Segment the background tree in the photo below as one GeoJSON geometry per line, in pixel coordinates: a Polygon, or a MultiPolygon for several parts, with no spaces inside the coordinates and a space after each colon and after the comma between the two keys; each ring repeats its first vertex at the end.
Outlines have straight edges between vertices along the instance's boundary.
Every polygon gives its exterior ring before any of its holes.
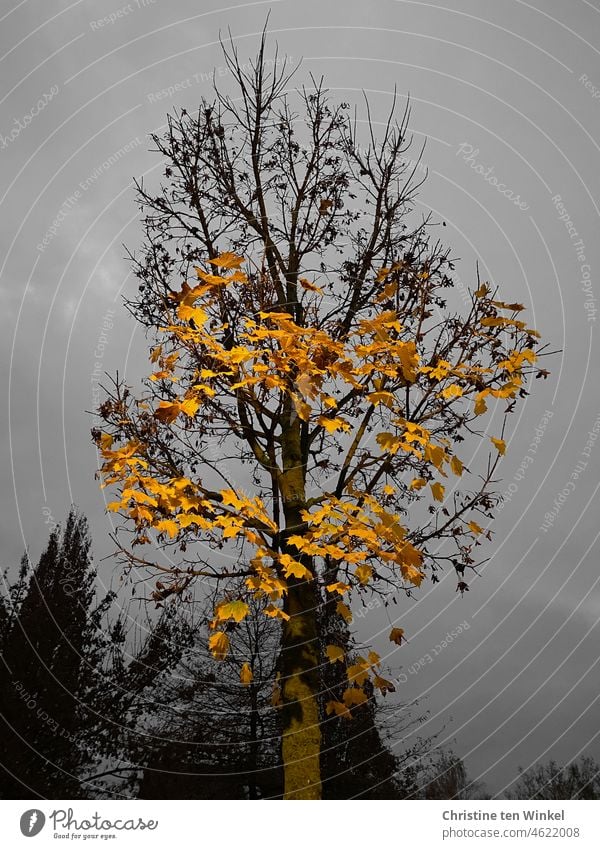
{"type": "MultiPolygon", "coordinates": [[[[203,613],[187,626],[194,636],[177,665],[156,678],[137,704],[141,709],[127,736],[128,754],[118,762],[137,764],[123,792],[142,798],[239,799],[278,798],[284,793],[280,746],[280,687],[276,677],[280,627],[277,621],[259,615],[258,602],[252,599],[253,614],[229,628],[230,651],[224,661],[216,661],[206,650],[206,639],[211,613],[203,613]]],[[[433,743],[433,738],[419,739],[401,747],[421,718],[413,715],[412,706],[396,706],[385,712],[374,696],[357,710],[355,722],[333,716],[323,723],[322,777],[324,798],[402,798],[417,789],[417,777],[425,773],[425,762],[433,743]]],[[[329,692],[330,680],[320,683],[323,693],[329,692]]],[[[176,617],[186,616],[185,609],[178,605],[176,617]]],[[[320,672],[328,672],[335,667],[324,665],[320,672]]]]}
{"type": "Polygon", "coordinates": [[[470,778],[463,760],[452,750],[441,749],[433,758],[428,770],[424,774],[421,779],[421,788],[416,797],[427,799],[453,799],[457,800],[484,799],[490,798],[485,789],[485,785],[470,778]]]}
{"type": "MultiPolygon", "coordinates": [[[[490,491],[500,455],[505,452],[504,425],[499,421],[489,434],[480,422],[491,400],[512,411],[534,367],[538,334],[517,317],[523,305],[501,301],[488,284],[479,281],[464,315],[450,306],[453,263],[426,221],[413,223],[414,165],[406,161],[408,106],[396,120],[397,98],[379,139],[366,105],[366,132],[362,135],[346,104],[332,105],[321,81],[289,95],[286,64],[266,59],[264,33],[256,61],[241,63],[233,43],[223,50],[237,97],[218,92],[192,116],[184,110],[169,118],[166,136],[153,140],[166,161],[165,182],[155,193],[138,186],[146,238],[141,255],[133,258],[141,289],[128,308],[155,337],[150,359],[156,367],[139,398],[117,377],[99,411],[104,424],[93,433],[102,454],[104,483],[117,485],[118,498],[108,506],[126,519],[114,541],[128,568],[147,567],[158,576],[157,592],[183,594],[196,578],[217,582],[219,595],[209,645],[216,659],[228,656],[228,624],[245,619],[252,595],[270,598],[263,614],[281,620],[282,755],[287,798],[321,797],[320,665],[341,663],[347,683],[341,698],[326,703],[326,715],[348,717],[368,699],[370,689],[389,691],[375,652],[348,658],[346,647],[332,642],[321,652],[318,608],[331,599],[339,616],[351,620],[351,597],[369,592],[409,594],[446,562],[459,571],[458,591],[466,591],[465,570],[477,568],[476,547],[497,502],[490,491]],[[465,438],[491,438],[488,461],[472,473],[455,451],[465,438]]],[[[389,639],[399,643],[402,630],[394,628],[389,639]]]]}
{"type": "Polygon", "coordinates": [[[577,760],[565,765],[559,764],[553,760],[533,767],[526,771],[520,770],[520,776],[518,780],[506,795],[508,799],[530,800],[600,799],[600,764],[593,758],[589,756],[583,756],[577,760]]]}
{"type": "Polygon", "coordinates": [[[10,588],[0,607],[2,611],[0,681],[2,696],[2,770],[0,774],[0,795],[4,798],[45,797],[70,797],[78,795],[77,771],[84,756],[78,744],[81,727],[81,694],[85,688],[89,669],[84,659],[91,640],[88,624],[94,593],[95,571],[89,554],[90,540],[86,519],[72,509],[61,534],[60,528],[53,531],[36,567],[31,571],[26,555],[22,560],[18,579],[10,588]]]}

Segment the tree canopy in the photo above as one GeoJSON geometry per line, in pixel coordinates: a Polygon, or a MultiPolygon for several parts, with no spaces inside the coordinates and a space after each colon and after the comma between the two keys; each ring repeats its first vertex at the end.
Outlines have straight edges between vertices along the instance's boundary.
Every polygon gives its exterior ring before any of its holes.
{"type": "MultiPolygon", "coordinates": [[[[520,318],[525,305],[502,300],[495,287],[478,279],[465,309],[451,306],[453,261],[434,233],[431,219],[414,222],[415,165],[409,160],[408,105],[397,119],[397,97],[379,136],[367,102],[364,126],[346,103],[332,104],[321,79],[291,94],[286,63],[266,60],[264,33],[256,61],[243,65],[232,42],[223,48],[237,96],[218,91],[192,115],[183,109],[169,118],[167,133],[153,141],[165,161],[164,182],[156,192],[137,186],[146,239],[141,252],[131,257],[140,283],[128,309],[151,333],[151,372],[138,393],[116,376],[99,411],[102,423],[93,433],[102,457],[102,479],[118,493],[108,507],[124,519],[114,538],[126,567],[156,573],[155,600],[186,596],[197,579],[217,587],[209,646],[216,659],[230,656],[230,631],[251,614],[252,598],[267,599],[258,614],[281,622],[280,680],[283,722],[283,758],[287,798],[320,797],[320,667],[341,664],[346,684],[341,695],[324,700],[325,714],[349,719],[373,689],[383,694],[391,690],[376,652],[351,653],[346,643],[323,644],[318,609],[326,604],[346,624],[352,620],[352,600],[369,592],[409,595],[446,563],[458,569],[458,591],[468,590],[464,572],[479,565],[477,550],[498,499],[493,494],[494,475],[506,445],[503,420],[489,428],[490,405],[508,415],[526,392],[527,377],[536,371],[538,333],[520,318]],[[487,445],[483,461],[472,468],[460,448],[479,438],[487,445]]],[[[238,657],[240,678],[248,675],[248,658],[238,657]]],[[[400,644],[404,631],[395,626],[389,640],[400,644]]]]}

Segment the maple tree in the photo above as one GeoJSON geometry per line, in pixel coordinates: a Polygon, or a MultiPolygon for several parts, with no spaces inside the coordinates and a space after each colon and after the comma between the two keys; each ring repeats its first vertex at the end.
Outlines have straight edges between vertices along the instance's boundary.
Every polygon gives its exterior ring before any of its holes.
{"type": "MultiPolygon", "coordinates": [[[[505,415],[526,392],[526,377],[536,371],[538,334],[519,317],[524,306],[500,300],[495,290],[479,280],[463,312],[450,307],[453,264],[448,251],[433,237],[430,219],[410,225],[416,166],[407,161],[409,109],[396,120],[396,98],[380,138],[376,137],[367,102],[366,144],[346,104],[332,105],[321,80],[290,95],[285,63],[266,60],[264,32],[256,61],[242,65],[233,41],[222,49],[239,97],[219,92],[192,116],[184,109],[169,117],[166,135],[153,137],[157,150],[166,158],[165,181],[157,195],[138,185],[146,238],[142,254],[132,257],[140,283],[138,296],[127,302],[131,312],[154,336],[149,358],[153,368],[140,395],[116,377],[99,412],[103,422],[93,433],[102,456],[102,482],[118,493],[107,509],[120,514],[132,537],[114,536],[126,565],[157,573],[155,601],[185,595],[197,579],[218,588],[208,647],[216,659],[230,656],[230,632],[249,615],[253,596],[264,600],[260,614],[281,622],[280,669],[276,685],[282,718],[282,750],[286,798],[320,798],[320,724],[328,716],[349,719],[370,693],[391,691],[375,651],[349,654],[347,644],[323,644],[318,611],[323,605],[345,625],[352,620],[352,600],[369,592],[409,594],[446,562],[459,571],[458,590],[468,589],[463,573],[477,565],[476,549],[497,501],[493,489],[495,470],[506,448],[503,422],[488,432],[490,407],[506,404],[505,415]],[[339,664],[347,683],[341,697],[326,701],[324,718],[319,711],[320,667],[339,664]],[[459,448],[466,439],[484,439],[489,449],[481,469],[470,469],[459,448]]],[[[248,658],[239,658],[240,682],[250,681],[248,658]]],[[[390,631],[391,643],[402,643],[402,628],[390,631]]]]}

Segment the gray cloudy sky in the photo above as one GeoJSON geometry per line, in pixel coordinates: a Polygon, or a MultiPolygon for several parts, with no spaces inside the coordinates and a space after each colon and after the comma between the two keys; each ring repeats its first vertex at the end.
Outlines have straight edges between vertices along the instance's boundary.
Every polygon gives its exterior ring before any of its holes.
{"type": "Polygon", "coordinates": [[[133,286],[122,245],[137,246],[140,236],[130,178],[158,181],[161,161],[148,151],[147,134],[160,128],[172,106],[194,107],[210,90],[209,73],[222,65],[217,42],[219,29],[231,26],[242,56],[252,56],[268,8],[272,10],[270,28],[282,51],[303,62],[297,80],[323,74],[337,97],[352,101],[368,91],[376,121],[384,118],[393,87],[412,96],[415,149],[427,137],[424,161],[430,170],[418,204],[446,221],[445,238],[461,261],[456,270],[464,285],[473,283],[477,259],[484,277],[502,285],[506,298],[526,303],[529,321],[560,354],[552,358],[550,378],[538,382],[512,422],[502,474],[508,497],[485,552],[491,559],[463,599],[456,593],[453,573],[393,612],[411,642],[389,655],[387,614],[377,609],[358,619],[360,631],[396,667],[403,699],[422,697],[433,718],[423,731],[447,727],[441,739],[455,738],[472,774],[498,793],[522,766],[551,756],[567,760],[585,750],[600,757],[598,627],[599,612],[598,515],[600,403],[597,332],[599,241],[600,3],[583,0],[462,0],[442,1],[272,0],[223,6],[189,0],[74,0],[2,0],[0,7],[0,220],[1,236],[0,344],[2,352],[1,555],[4,565],[16,562],[26,544],[37,558],[52,521],[62,521],[72,500],[90,517],[97,557],[108,551],[104,498],[93,478],[97,460],[89,436],[95,370],[120,371],[134,379],[144,367],[145,341],[120,304],[121,294],[133,286]],[[435,649],[447,632],[465,621],[469,626],[447,648],[435,649]]]}

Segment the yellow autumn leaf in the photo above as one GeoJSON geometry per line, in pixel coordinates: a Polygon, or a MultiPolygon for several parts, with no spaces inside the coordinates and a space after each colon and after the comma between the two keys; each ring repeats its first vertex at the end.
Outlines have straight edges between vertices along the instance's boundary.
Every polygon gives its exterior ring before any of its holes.
{"type": "Polygon", "coordinates": [[[105,450],[109,450],[112,446],[114,439],[110,434],[106,433],[102,433],[100,437],[100,445],[101,449],[105,450]]]}
{"type": "Polygon", "coordinates": [[[463,389],[457,384],[451,384],[442,390],[441,394],[444,398],[449,399],[453,397],[460,397],[463,393],[463,389]]]}
{"type": "Polygon", "coordinates": [[[339,417],[331,418],[322,415],[318,417],[317,421],[328,433],[332,433],[338,430],[350,430],[350,425],[345,420],[339,417]]]}
{"type": "Polygon", "coordinates": [[[371,665],[367,659],[360,655],[356,657],[355,663],[347,668],[347,677],[349,681],[355,681],[360,684],[364,683],[364,681],[368,679],[371,665]]]}
{"type": "Polygon", "coordinates": [[[326,703],[326,711],[327,715],[331,715],[335,713],[337,716],[341,716],[347,719],[351,719],[351,714],[346,705],[336,700],[332,700],[326,703]]]}
{"type": "MultiPolygon", "coordinates": [[[[376,303],[380,303],[393,297],[396,293],[398,289],[398,283],[391,281],[386,285],[375,299],[376,303]]],[[[384,271],[389,271],[388,269],[384,269],[384,271]]]]}
{"type": "Polygon", "coordinates": [[[487,404],[485,400],[485,396],[488,392],[480,392],[476,397],[474,408],[474,412],[476,416],[484,414],[487,410],[487,404]]]}
{"type": "Polygon", "coordinates": [[[356,568],[355,573],[361,584],[364,585],[368,583],[373,574],[373,568],[367,564],[361,564],[356,568]]]}
{"type": "Polygon", "coordinates": [[[368,399],[373,405],[382,404],[389,408],[393,407],[394,401],[394,396],[391,392],[383,391],[379,391],[371,393],[367,396],[368,399]]]}
{"type": "Polygon", "coordinates": [[[470,521],[469,523],[469,527],[474,534],[479,535],[484,532],[483,531],[483,530],[479,524],[474,521],[470,521]]]}
{"type": "Polygon", "coordinates": [[[352,588],[347,584],[340,581],[333,583],[326,586],[326,590],[330,593],[334,593],[336,592],[341,595],[342,595],[349,591],[352,588]]]}
{"type": "Polygon", "coordinates": [[[388,432],[384,432],[377,434],[376,441],[382,450],[387,451],[390,453],[395,454],[400,446],[402,441],[398,436],[388,432]]]}
{"type": "Polygon", "coordinates": [[[504,440],[493,437],[491,437],[490,440],[496,448],[500,455],[505,455],[506,445],[504,440]]]}
{"type": "Polygon", "coordinates": [[[401,564],[401,571],[404,578],[410,583],[418,587],[419,587],[422,582],[424,578],[423,574],[420,570],[409,564],[401,564]]]}
{"type": "Polygon", "coordinates": [[[165,423],[169,424],[175,421],[180,412],[180,406],[178,402],[161,401],[154,414],[154,417],[165,423]]]}
{"type": "Polygon", "coordinates": [[[398,645],[402,645],[403,639],[405,642],[404,633],[404,629],[396,627],[394,627],[390,632],[389,636],[389,640],[394,643],[398,645]]]}
{"type": "Polygon", "coordinates": [[[417,491],[423,488],[427,483],[426,479],[422,478],[415,478],[410,482],[409,488],[417,491]]]}
{"type": "Polygon", "coordinates": [[[389,495],[393,495],[396,491],[394,487],[389,484],[385,484],[387,485],[384,485],[383,490],[384,494],[389,495]]]}
{"type": "Polygon", "coordinates": [[[271,618],[278,618],[286,621],[290,619],[290,615],[280,608],[270,604],[263,611],[265,615],[271,618]]]}
{"type": "Polygon", "coordinates": [[[232,619],[238,623],[244,619],[249,613],[249,607],[247,603],[240,600],[236,600],[219,605],[215,612],[216,612],[217,619],[222,620],[232,619]]]}
{"type": "Polygon", "coordinates": [[[162,532],[166,532],[170,538],[174,538],[177,534],[179,529],[175,521],[169,519],[165,519],[160,521],[154,526],[158,531],[162,532]]]}
{"type": "Polygon", "coordinates": [[[222,253],[216,258],[207,260],[209,263],[216,266],[227,269],[238,269],[244,261],[243,257],[239,256],[232,252],[228,251],[222,253]]]}
{"type": "Polygon", "coordinates": [[[292,399],[296,412],[299,418],[304,421],[308,421],[310,417],[312,407],[305,401],[295,393],[292,393],[292,399]]]}
{"type": "Polygon", "coordinates": [[[179,305],[177,312],[179,318],[183,321],[193,320],[197,327],[201,330],[208,318],[206,311],[201,308],[191,306],[183,303],[179,305]]]}
{"type": "Polygon", "coordinates": [[[229,650],[230,642],[227,634],[221,631],[217,631],[209,637],[208,645],[211,652],[217,660],[223,660],[226,656],[229,650]]]}
{"type": "Polygon", "coordinates": [[[445,489],[441,483],[437,482],[430,485],[432,494],[435,500],[440,502],[443,501],[445,489]]]}
{"type": "Polygon", "coordinates": [[[336,605],[336,612],[349,624],[352,620],[352,614],[350,609],[343,601],[338,601],[336,605]]]}
{"type": "Polygon", "coordinates": [[[395,685],[390,681],[377,674],[373,675],[373,686],[378,689],[379,689],[383,696],[388,692],[395,692],[395,685]]]}
{"type": "Polygon", "coordinates": [[[180,403],[180,410],[186,415],[191,418],[194,417],[201,403],[195,398],[190,398],[185,400],[180,403]]]}
{"type": "Polygon", "coordinates": [[[336,661],[343,662],[345,657],[345,652],[341,647],[331,644],[326,646],[325,652],[328,658],[330,663],[335,663],[336,661]]]}
{"type": "Polygon", "coordinates": [[[452,470],[455,475],[461,476],[463,472],[463,465],[460,459],[454,454],[451,459],[450,464],[452,470]]]}
{"type": "Polygon", "coordinates": [[[342,698],[343,698],[344,703],[347,707],[356,706],[363,704],[367,701],[367,697],[363,690],[356,687],[350,687],[344,691],[342,698]]]}
{"type": "Polygon", "coordinates": [[[322,288],[316,285],[307,279],[305,278],[299,278],[300,285],[306,290],[322,294],[323,291],[322,288]]]}
{"type": "Polygon", "coordinates": [[[222,503],[227,506],[232,506],[235,510],[239,510],[247,503],[247,499],[244,496],[240,497],[232,488],[219,491],[222,499],[222,503]]]}
{"type": "Polygon", "coordinates": [[[252,682],[254,678],[252,670],[249,663],[245,662],[242,666],[240,672],[240,681],[244,686],[248,686],[252,682]]]}
{"type": "Polygon", "coordinates": [[[476,298],[483,298],[489,293],[490,289],[487,285],[488,284],[483,283],[474,293],[476,298]]]}
{"type": "Polygon", "coordinates": [[[292,576],[301,579],[310,580],[313,576],[309,569],[286,553],[279,556],[279,563],[283,566],[285,577],[289,577],[292,576]]]}

